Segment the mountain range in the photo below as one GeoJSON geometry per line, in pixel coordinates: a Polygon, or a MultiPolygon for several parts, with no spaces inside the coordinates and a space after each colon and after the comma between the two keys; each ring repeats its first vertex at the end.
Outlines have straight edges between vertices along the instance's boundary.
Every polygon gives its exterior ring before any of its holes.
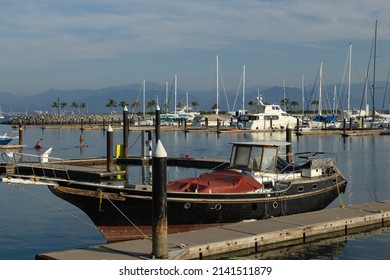
{"type": "MultiPolygon", "coordinates": [[[[72,103],[85,104],[84,113],[107,113],[111,110],[106,106],[110,100],[114,100],[118,106],[112,110],[121,111],[120,102],[125,101],[129,104],[128,108],[130,112],[134,110],[130,105],[136,101],[141,105],[136,109],[138,113],[143,111],[143,89],[141,84],[132,84],[121,86],[116,86],[98,89],[82,89],[68,90],[50,89],[41,93],[30,95],[21,95],[10,93],[0,92],[0,105],[3,113],[24,113],[33,114],[37,112],[55,113],[59,109],[52,106],[54,102],[58,104],[65,103],[64,111],[78,113],[79,109],[71,107],[72,103]]],[[[263,102],[271,104],[280,104],[285,97],[290,101],[296,101],[299,105],[294,109],[302,111],[302,89],[296,87],[264,86],[245,88],[244,104],[245,109],[249,109],[248,101],[256,102],[257,95],[262,95],[263,102]]],[[[188,103],[197,102],[198,106],[194,109],[198,111],[211,111],[213,106],[216,102],[216,89],[207,91],[203,90],[194,90],[187,92],[177,88],[176,101],[186,105],[188,95],[188,103]]],[[[147,83],[145,87],[145,104],[154,99],[162,107],[168,97],[171,111],[174,107],[174,90],[171,86],[166,95],[165,85],[154,83],[147,83]]],[[[243,96],[242,89],[225,91],[219,89],[219,106],[222,111],[243,109],[243,96]]],[[[351,84],[350,108],[360,108],[364,102],[364,84],[351,84]]],[[[335,85],[330,85],[322,88],[322,105],[323,109],[333,108],[334,91],[335,85]]],[[[381,110],[385,101],[386,82],[377,82],[375,94],[375,105],[377,110],[381,110]]],[[[336,85],[337,93],[337,108],[347,109],[347,85],[336,85]]],[[[319,88],[315,86],[306,86],[304,96],[305,104],[309,104],[318,98],[319,88]]],[[[368,103],[372,109],[372,98],[369,90],[368,103]]],[[[304,110],[313,110],[312,106],[305,105],[304,110]]],[[[386,104],[385,109],[390,108],[386,104]]],[[[146,112],[152,109],[146,108],[146,112]]]]}

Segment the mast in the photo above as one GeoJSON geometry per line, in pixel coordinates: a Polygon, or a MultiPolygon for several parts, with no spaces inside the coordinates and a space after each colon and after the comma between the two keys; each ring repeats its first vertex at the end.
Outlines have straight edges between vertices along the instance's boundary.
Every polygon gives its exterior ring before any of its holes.
{"type": "Polygon", "coordinates": [[[216,73],[217,77],[216,86],[216,115],[218,115],[219,111],[219,67],[218,54],[216,57],[216,73]]]}
{"type": "Polygon", "coordinates": [[[302,75],[301,83],[302,93],[302,115],[304,115],[304,100],[305,102],[304,93],[305,90],[304,85],[304,75],[302,75]]]}
{"type": "Polygon", "coordinates": [[[374,44],[374,54],[373,71],[373,82],[372,86],[373,98],[373,115],[372,120],[374,120],[375,116],[375,79],[376,61],[376,50],[377,32],[377,22],[376,20],[375,27],[374,44]]]}
{"type": "Polygon", "coordinates": [[[245,86],[246,76],[246,68],[244,64],[243,66],[243,87],[242,92],[243,90],[242,105],[242,110],[244,114],[245,111],[245,90],[246,84],[245,86]]]}
{"type": "Polygon", "coordinates": [[[177,102],[177,75],[175,75],[174,78],[174,113],[176,117],[177,112],[176,108],[177,104],[176,106],[177,102]]]}
{"type": "Polygon", "coordinates": [[[145,85],[146,83],[144,79],[143,81],[143,118],[145,119],[146,104],[144,103],[146,102],[145,99],[145,85]]]}
{"type": "Polygon", "coordinates": [[[350,43],[349,46],[349,69],[348,86],[347,104],[347,108],[348,114],[350,111],[350,106],[351,88],[351,71],[352,61],[352,43],[350,43]]]}
{"type": "Polygon", "coordinates": [[[286,91],[285,80],[283,80],[283,99],[284,111],[288,111],[286,109],[286,91]]]}
{"type": "Polygon", "coordinates": [[[165,113],[168,113],[169,111],[169,107],[168,92],[168,81],[166,81],[165,86],[165,113]]]}
{"type": "Polygon", "coordinates": [[[320,68],[320,77],[319,94],[319,98],[318,109],[318,113],[321,117],[322,113],[322,77],[323,79],[322,74],[323,63],[321,61],[320,68]]]}

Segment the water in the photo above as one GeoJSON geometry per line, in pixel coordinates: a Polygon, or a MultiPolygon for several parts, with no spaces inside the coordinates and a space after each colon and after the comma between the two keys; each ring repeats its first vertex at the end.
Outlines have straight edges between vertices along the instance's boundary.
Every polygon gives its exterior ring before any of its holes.
{"type": "MultiPolygon", "coordinates": [[[[84,213],[70,204],[56,197],[44,186],[11,186],[0,182],[0,259],[23,260],[33,259],[36,254],[40,253],[85,247],[105,243],[104,239],[84,213]]],[[[357,204],[379,200],[390,200],[389,180],[390,176],[390,136],[371,136],[343,138],[337,134],[332,136],[307,136],[295,138],[292,148],[294,152],[315,151],[325,151],[337,154],[337,164],[349,181],[346,192],[341,198],[344,204],[357,204]]],[[[284,249],[244,255],[248,258],[257,259],[390,259],[390,231],[388,227],[382,227],[348,236],[338,236],[305,245],[293,246],[284,249]]],[[[285,140],[285,133],[249,133],[245,134],[233,133],[203,133],[161,132],[161,140],[169,156],[188,154],[193,157],[230,158],[230,142],[239,141],[250,141],[275,139],[285,140]]],[[[84,131],[85,142],[88,146],[82,149],[78,148],[80,129],[56,129],[24,128],[23,135],[24,153],[38,154],[33,147],[38,139],[43,138],[42,144],[45,148],[54,147],[51,156],[55,157],[72,158],[105,157],[106,153],[106,135],[102,130],[84,131]]],[[[200,170],[169,167],[169,181],[183,176],[196,176],[200,174],[200,170]]],[[[129,138],[129,154],[140,154],[141,145],[140,132],[131,132],[129,138]]],[[[139,183],[146,171],[138,167],[129,169],[132,180],[139,183]]],[[[122,132],[118,130],[113,133],[114,143],[122,144],[122,132]]],[[[329,207],[339,207],[340,200],[335,200],[329,207]]],[[[1,125],[1,131],[11,131],[11,127],[1,125]]]]}

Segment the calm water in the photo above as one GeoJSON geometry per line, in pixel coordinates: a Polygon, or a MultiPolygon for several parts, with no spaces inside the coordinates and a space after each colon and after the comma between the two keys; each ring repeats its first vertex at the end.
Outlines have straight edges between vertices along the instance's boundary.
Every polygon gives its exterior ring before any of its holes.
{"type": "MultiPolygon", "coordinates": [[[[75,207],[51,194],[46,186],[13,186],[0,183],[0,259],[34,259],[35,254],[90,246],[105,243],[104,239],[94,227],[88,217],[75,207]]],[[[292,148],[294,152],[315,151],[324,151],[337,154],[337,164],[349,181],[346,192],[341,198],[345,204],[355,204],[390,199],[390,136],[343,138],[335,134],[334,136],[308,136],[295,138],[292,148]]],[[[295,246],[275,251],[264,252],[246,257],[256,259],[390,259],[390,231],[388,227],[384,227],[349,236],[336,237],[308,244],[304,246],[295,246]]],[[[230,154],[230,142],[237,141],[268,140],[272,139],[285,140],[285,133],[249,133],[245,134],[225,133],[218,135],[214,133],[205,133],[161,132],[161,140],[169,156],[188,154],[195,157],[209,157],[228,158],[230,154]]],[[[64,158],[95,157],[106,155],[106,134],[102,131],[84,131],[86,147],[82,149],[78,148],[79,142],[80,130],[25,128],[23,134],[24,153],[36,154],[37,152],[33,147],[37,140],[43,138],[42,144],[45,148],[54,147],[51,156],[64,158]]],[[[184,176],[200,175],[198,170],[169,167],[169,181],[184,176]]],[[[139,132],[131,132],[129,138],[129,154],[140,154],[141,141],[139,132]]],[[[134,182],[140,182],[149,169],[130,168],[130,176],[134,182]]],[[[122,144],[122,131],[114,131],[114,143],[122,144]]],[[[336,199],[329,207],[339,207],[340,201],[336,199]]],[[[0,131],[11,131],[11,127],[1,126],[0,131]]]]}

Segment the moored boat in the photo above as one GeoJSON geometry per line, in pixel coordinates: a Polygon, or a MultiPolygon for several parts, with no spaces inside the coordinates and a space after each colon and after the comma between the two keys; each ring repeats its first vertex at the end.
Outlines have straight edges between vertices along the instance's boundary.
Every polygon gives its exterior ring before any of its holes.
{"type": "MultiPolygon", "coordinates": [[[[230,164],[227,169],[206,172],[197,178],[187,178],[167,183],[167,216],[169,233],[188,231],[246,221],[319,210],[326,207],[346,189],[346,180],[335,164],[335,155],[326,154],[321,152],[296,154],[294,161],[291,154],[285,155],[281,154],[281,149],[287,147],[291,143],[272,141],[268,142],[233,142],[230,164]]],[[[147,185],[96,183],[84,181],[79,181],[53,176],[33,179],[48,185],[51,192],[57,196],[75,205],[87,214],[109,242],[148,237],[152,232],[152,186],[147,185]]],[[[18,174],[9,174],[2,182],[12,182],[12,178],[17,178],[18,174]]]]}

